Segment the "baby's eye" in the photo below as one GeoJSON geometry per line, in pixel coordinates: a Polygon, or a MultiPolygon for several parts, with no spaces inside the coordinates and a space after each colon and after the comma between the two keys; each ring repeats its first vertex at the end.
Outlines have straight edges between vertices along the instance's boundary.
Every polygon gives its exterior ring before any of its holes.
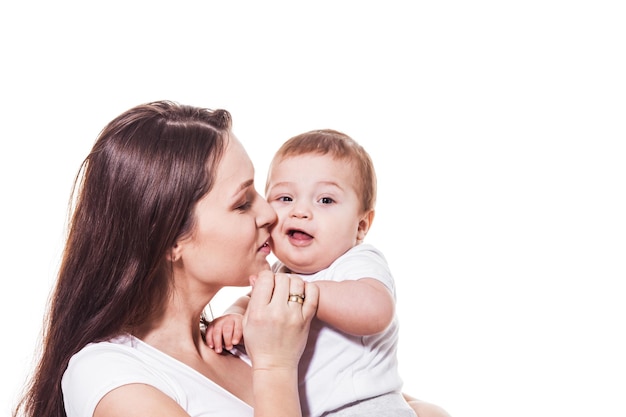
{"type": "Polygon", "coordinates": [[[318,201],[322,204],[330,204],[334,203],[334,200],[332,198],[328,197],[323,197],[318,201]]]}
{"type": "Polygon", "coordinates": [[[289,202],[293,201],[291,197],[287,196],[281,196],[277,198],[278,201],[285,202],[289,202]]]}

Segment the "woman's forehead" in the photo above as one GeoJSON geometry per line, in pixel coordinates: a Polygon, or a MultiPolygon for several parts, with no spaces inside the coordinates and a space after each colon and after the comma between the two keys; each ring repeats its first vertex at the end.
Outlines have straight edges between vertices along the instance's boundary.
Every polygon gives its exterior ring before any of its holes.
{"type": "Polygon", "coordinates": [[[243,146],[234,134],[230,134],[224,153],[219,163],[217,171],[215,187],[224,186],[228,188],[234,187],[239,188],[247,186],[250,181],[254,179],[254,168],[252,162],[243,146]]]}

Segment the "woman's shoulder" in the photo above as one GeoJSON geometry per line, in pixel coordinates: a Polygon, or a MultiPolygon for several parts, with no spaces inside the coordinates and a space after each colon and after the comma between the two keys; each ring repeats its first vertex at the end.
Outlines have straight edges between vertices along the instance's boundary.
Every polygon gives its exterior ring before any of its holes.
{"type": "Polygon", "coordinates": [[[151,385],[166,394],[192,415],[212,415],[211,413],[231,410],[238,415],[251,415],[252,408],[200,373],[139,339],[130,335],[123,335],[106,341],[89,344],[73,356],[63,377],[62,384],[66,404],[79,410],[78,415],[91,415],[98,401],[111,390],[123,385],[137,383],[151,385]],[[212,398],[207,404],[206,398],[212,398]]]}
{"type": "Polygon", "coordinates": [[[176,400],[180,398],[180,392],[169,380],[164,373],[154,367],[154,362],[150,361],[137,347],[136,340],[131,336],[122,336],[106,341],[90,343],[72,356],[62,378],[61,382],[66,409],[68,409],[68,415],[92,415],[96,405],[102,397],[112,390],[127,384],[140,383],[154,386],[176,400]]]}
{"type": "Polygon", "coordinates": [[[91,385],[96,374],[101,382],[109,379],[118,383],[122,381],[127,383],[134,382],[145,382],[149,379],[154,379],[155,374],[152,361],[139,349],[137,344],[138,340],[128,334],[105,341],[90,343],[73,355],[64,374],[62,382],[64,388],[69,387],[77,387],[91,385]]]}
{"type": "Polygon", "coordinates": [[[107,364],[111,359],[115,359],[114,364],[121,360],[127,359],[123,362],[131,361],[135,362],[141,356],[137,348],[138,340],[130,335],[122,335],[105,341],[89,343],[76,353],[72,357],[69,362],[68,369],[79,366],[83,366],[88,363],[91,366],[97,366],[100,364],[107,364]]]}

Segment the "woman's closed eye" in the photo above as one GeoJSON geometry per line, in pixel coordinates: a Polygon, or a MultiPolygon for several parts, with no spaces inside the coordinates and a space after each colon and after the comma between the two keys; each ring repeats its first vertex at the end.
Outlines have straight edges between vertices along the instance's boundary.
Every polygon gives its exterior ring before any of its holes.
{"type": "Polygon", "coordinates": [[[243,212],[247,211],[248,210],[252,207],[252,201],[248,200],[246,200],[246,201],[236,207],[236,210],[243,212]]]}

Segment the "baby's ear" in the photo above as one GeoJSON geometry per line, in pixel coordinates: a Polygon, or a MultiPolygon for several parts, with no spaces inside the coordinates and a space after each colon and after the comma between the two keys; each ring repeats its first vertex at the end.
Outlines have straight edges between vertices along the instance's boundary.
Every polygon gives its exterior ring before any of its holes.
{"type": "Polygon", "coordinates": [[[357,240],[359,243],[363,241],[371,226],[373,222],[375,215],[375,211],[372,209],[364,213],[359,221],[357,233],[357,240]]]}

